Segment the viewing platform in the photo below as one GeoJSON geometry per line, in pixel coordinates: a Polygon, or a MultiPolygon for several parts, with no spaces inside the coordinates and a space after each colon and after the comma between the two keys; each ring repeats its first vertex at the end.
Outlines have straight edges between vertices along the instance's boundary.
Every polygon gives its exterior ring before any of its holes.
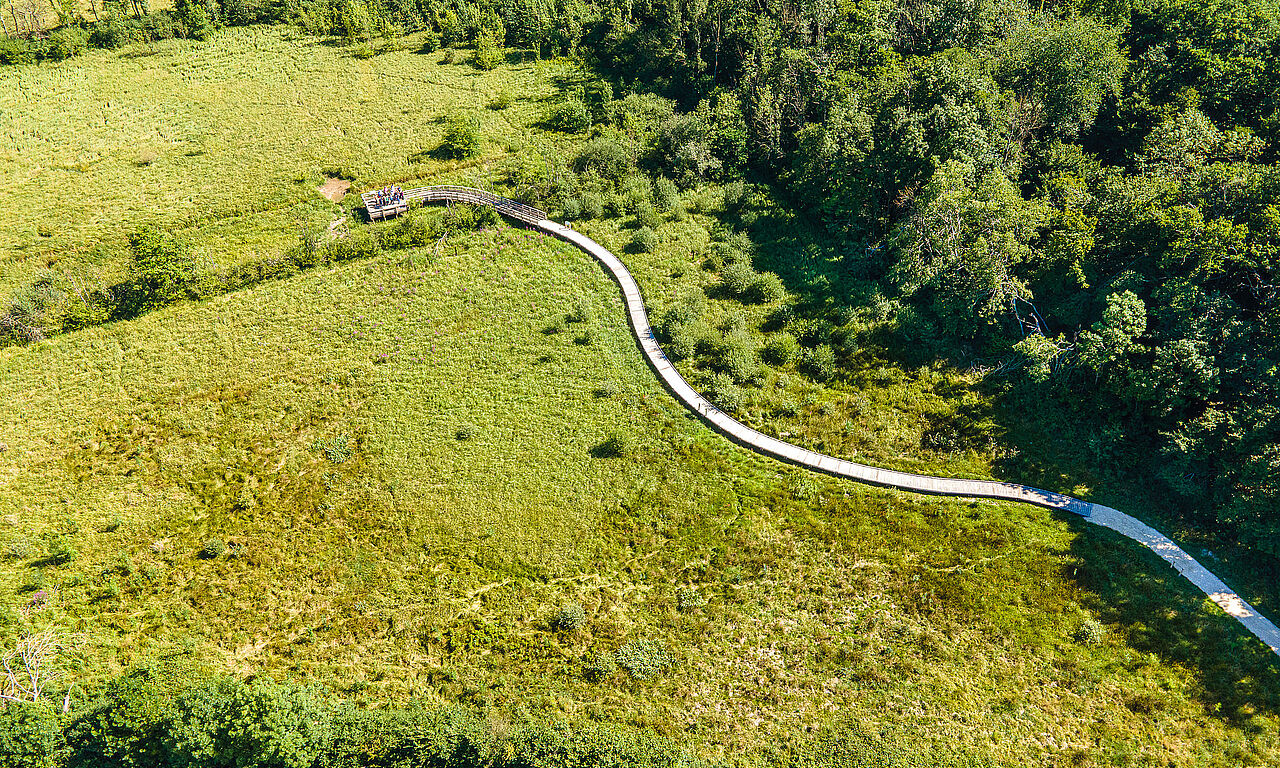
{"type": "Polygon", "coordinates": [[[432,186],[403,190],[403,199],[384,205],[378,205],[378,190],[363,192],[361,198],[371,221],[379,221],[406,213],[416,200],[417,204],[437,202],[460,202],[488,206],[503,215],[529,225],[535,225],[547,219],[547,212],[477,189],[458,186],[432,186]]]}

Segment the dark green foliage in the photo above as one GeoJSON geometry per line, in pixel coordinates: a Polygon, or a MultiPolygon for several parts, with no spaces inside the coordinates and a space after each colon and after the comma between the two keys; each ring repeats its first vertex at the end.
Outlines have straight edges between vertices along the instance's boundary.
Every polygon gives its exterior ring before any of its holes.
{"type": "Polygon", "coordinates": [[[574,99],[570,99],[554,106],[548,115],[546,121],[548,126],[554,130],[569,133],[581,133],[591,127],[591,117],[585,104],[581,101],[574,99]]]}
{"type": "Polygon", "coordinates": [[[737,384],[747,383],[758,378],[761,373],[758,354],[753,337],[744,332],[729,332],[716,347],[710,364],[713,369],[727,375],[737,384]]]}
{"type": "Polygon", "coordinates": [[[620,182],[632,168],[633,162],[626,149],[615,141],[605,138],[596,138],[585,144],[573,161],[573,168],[578,173],[591,173],[613,182],[620,182]]]}
{"type": "Polygon", "coordinates": [[[448,117],[441,152],[447,157],[461,160],[479,155],[481,139],[479,120],[468,115],[459,113],[448,117]]]}
{"type": "MultiPolygon", "coordinates": [[[[51,32],[48,39],[48,58],[56,61],[66,59],[84,52],[88,45],[88,34],[79,27],[64,27],[51,32]]],[[[4,55],[0,53],[0,59],[4,55]]]]}
{"type": "Polygon", "coordinates": [[[215,559],[222,556],[227,550],[227,545],[221,538],[214,538],[205,542],[197,555],[202,559],[215,559]]]}
{"type": "Polygon", "coordinates": [[[144,676],[129,676],[112,680],[91,704],[77,711],[65,726],[64,733],[69,752],[66,768],[152,768],[163,763],[165,752],[163,745],[164,724],[172,701],[159,685],[144,676]]]}
{"type": "Polygon", "coordinates": [[[131,233],[129,239],[133,260],[131,274],[133,285],[133,299],[140,312],[168,304],[187,296],[188,289],[194,284],[197,276],[196,265],[186,245],[170,233],[147,225],[131,233]]]}
{"type": "Polygon", "coordinates": [[[816,347],[804,350],[801,356],[801,369],[813,379],[824,382],[833,379],[837,372],[837,361],[834,351],[830,345],[821,344],[816,347]]]}
{"type": "Polygon", "coordinates": [[[757,281],[758,275],[749,264],[742,262],[735,262],[725,267],[721,272],[721,286],[728,295],[741,298],[745,297],[747,293],[757,281]]]}
{"type": "Polygon", "coordinates": [[[581,214],[584,219],[599,219],[604,213],[604,205],[602,197],[598,193],[592,192],[585,192],[579,197],[581,208],[581,214]]]}
{"type": "Polygon", "coordinates": [[[60,765],[63,745],[63,734],[58,712],[48,703],[7,702],[0,710],[0,768],[55,768],[60,765]]]}
{"type": "Polygon", "coordinates": [[[705,378],[702,387],[702,394],[714,404],[729,414],[734,414],[742,409],[746,401],[745,393],[734,382],[732,378],[723,373],[715,373],[705,378]]]}
{"type": "Polygon", "coordinates": [[[655,180],[653,190],[653,206],[660,212],[670,212],[679,202],[679,192],[674,182],[665,177],[660,177],[655,180]]]}
{"type": "Polygon", "coordinates": [[[504,53],[499,43],[489,35],[481,35],[476,42],[476,48],[472,58],[472,63],[479,69],[486,71],[496,69],[504,60],[504,53]]]}
{"type": "Polygon", "coordinates": [[[787,297],[787,292],[780,278],[772,273],[760,273],[744,294],[745,299],[754,303],[772,303],[780,301],[787,297]]]}
{"type": "Polygon", "coordinates": [[[800,346],[798,341],[792,334],[785,332],[780,332],[770,336],[761,353],[762,358],[767,362],[774,365],[785,365],[796,359],[800,352],[800,346]]]}
{"type": "Polygon", "coordinates": [[[586,618],[584,610],[581,604],[577,602],[572,602],[564,605],[551,622],[554,629],[561,632],[574,632],[581,628],[585,625],[586,618]]]}
{"type": "Polygon", "coordinates": [[[651,227],[643,226],[633,234],[629,249],[635,253],[648,253],[653,251],[657,248],[658,239],[656,234],[651,227]]]}
{"type": "Polygon", "coordinates": [[[455,438],[460,441],[465,441],[473,439],[477,435],[479,430],[474,424],[467,423],[459,426],[455,432],[455,438]]]}
{"type": "Polygon", "coordinates": [[[564,724],[534,725],[521,730],[513,738],[513,753],[503,768],[692,768],[703,765],[692,753],[672,741],[607,725],[586,725],[575,727],[564,724]]]}

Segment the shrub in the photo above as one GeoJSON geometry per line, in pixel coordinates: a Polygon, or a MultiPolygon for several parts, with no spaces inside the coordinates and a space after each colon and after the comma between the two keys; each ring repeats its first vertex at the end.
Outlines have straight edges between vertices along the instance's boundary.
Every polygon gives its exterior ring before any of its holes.
{"type": "Polygon", "coordinates": [[[358,59],[368,59],[372,58],[377,54],[368,41],[361,41],[352,48],[352,56],[358,59]]]}
{"type": "Polygon", "coordinates": [[[238,687],[228,699],[224,728],[219,729],[225,748],[218,751],[219,757],[240,768],[311,768],[321,757],[332,738],[333,709],[329,699],[314,689],[292,684],[277,685],[269,683],[238,687]]]}
{"type": "Polygon", "coordinates": [[[569,99],[553,107],[547,117],[546,121],[549,127],[555,130],[567,133],[581,133],[591,127],[591,117],[585,104],[579,100],[569,99]]]}
{"type": "Polygon", "coordinates": [[[504,62],[504,51],[491,35],[482,35],[477,38],[475,51],[472,57],[472,63],[476,68],[486,71],[494,70],[504,62]]]}
{"type": "Polygon", "coordinates": [[[346,237],[336,239],[326,247],[326,256],[331,260],[336,262],[376,257],[382,250],[376,238],[368,230],[358,229],[346,237]]]}
{"type": "Polygon", "coordinates": [[[756,281],[758,277],[756,272],[747,264],[739,262],[726,266],[721,273],[721,285],[728,294],[737,297],[743,297],[756,281]]]}
{"type": "Polygon", "coordinates": [[[614,382],[610,381],[602,384],[594,390],[593,394],[595,398],[602,399],[613,398],[618,396],[620,392],[618,385],[614,382]]]}
{"type": "Polygon", "coordinates": [[[715,350],[715,359],[711,362],[714,369],[727,375],[736,383],[741,384],[757,378],[760,374],[760,367],[757,352],[752,339],[745,334],[728,334],[715,350]]]}
{"type": "Polygon", "coordinates": [[[65,764],[68,768],[97,768],[102,765],[117,768],[151,768],[165,763],[161,738],[161,727],[167,714],[165,695],[154,682],[138,677],[122,677],[109,682],[98,697],[86,707],[77,710],[64,729],[68,752],[65,764]]]}
{"type": "Polygon", "coordinates": [[[583,146],[575,158],[572,165],[576,174],[593,173],[603,178],[616,183],[621,181],[632,168],[632,160],[625,148],[615,141],[602,137],[593,139],[583,146]]]}
{"type": "Polygon", "coordinates": [[[747,202],[749,191],[744,182],[740,181],[735,181],[728,184],[724,187],[723,194],[724,207],[726,211],[734,211],[739,209],[747,202]]]}
{"type": "Polygon", "coordinates": [[[132,275],[135,292],[133,299],[138,309],[144,310],[168,304],[183,297],[196,278],[196,264],[186,245],[171,234],[151,226],[144,226],[128,235],[133,258],[132,275]]]}
{"type": "MultiPolygon", "coordinates": [[[[510,759],[502,764],[506,768],[696,768],[706,764],[679,743],[641,731],[588,723],[579,725],[557,724],[531,724],[517,732],[512,741],[510,759]]],[[[481,765],[477,762],[464,765],[481,765]]]]}
{"type": "Polygon", "coordinates": [[[652,184],[646,176],[638,174],[627,179],[622,189],[623,203],[627,213],[636,214],[644,204],[651,205],[652,195],[652,184]]]}
{"type": "Polygon", "coordinates": [[[831,380],[836,374],[836,359],[834,351],[829,344],[821,344],[814,348],[806,351],[801,355],[801,366],[805,373],[814,379],[823,382],[831,380]]]}
{"type": "Polygon", "coordinates": [[[578,323],[588,322],[593,316],[593,310],[590,301],[584,296],[575,297],[571,311],[566,318],[569,322],[578,323]]]}
{"type": "Polygon", "coordinates": [[[58,759],[63,743],[63,734],[57,710],[43,702],[10,702],[0,710],[0,768],[53,768],[61,763],[58,759]]]}
{"type": "Polygon", "coordinates": [[[493,110],[504,110],[510,107],[513,101],[512,97],[508,91],[502,90],[489,102],[488,107],[493,110]]]}
{"type": "Polygon", "coordinates": [[[1082,623],[1076,633],[1076,640],[1082,644],[1090,646],[1096,646],[1102,643],[1106,635],[1106,631],[1103,625],[1097,620],[1093,618],[1087,618],[1082,623]]]}
{"type": "Polygon", "coordinates": [[[786,365],[795,359],[801,350],[798,340],[791,333],[781,332],[770,337],[762,351],[763,359],[773,365],[786,365]]]}
{"type": "Polygon", "coordinates": [[[704,383],[703,394],[707,399],[726,412],[732,414],[741,410],[745,404],[745,396],[741,388],[735,385],[732,379],[724,373],[716,373],[706,378],[704,383]]]}
{"type": "Polygon", "coordinates": [[[221,538],[214,538],[205,542],[198,554],[199,558],[207,560],[215,559],[223,555],[227,550],[227,545],[221,538]]]}
{"type": "Polygon", "coordinates": [[[571,602],[563,606],[552,621],[552,625],[555,630],[563,632],[573,632],[585,626],[586,616],[582,605],[577,602],[571,602]]]}
{"type": "Polygon", "coordinates": [[[462,160],[476,156],[480,153],[481,139],[479,121],[472,117],[462,114],[455,114],[448,118],[441,150],[446,157],[462,160]]]}
{"type": "Polygon", "coordinates": [[[787,294],[781,280],[775,273],[760,273],[745,294],[748,300],[755,303],[772,303],[783,300],[787,294]]]}
{"type": "Polygon", "coordinates": [[[52,539],[49,543],[46,557],[46,561],[50,564],[57,565],[65,565],[75,560],[78,554],[76,550],[65,537],[59,536],[52,539]]]}
{"type": "Polygon", "coordinates": [[[641,227],[646,227],[652,229],[656,229],[661,227],[665,223],[662,217],[655,209],[651,203],[644,201],[638,205],[636,212],[637,221],[641,227]]]}
{"type": "Polygon", "coordinates": [[[584,665],[583,672],[585,677],[589,680],[597,682],[607,679],[615,673],[618,667],[617,662],[613,654],[601,652],[596,654],[584,665]]]}
{"type": "Polygon", "coordinates": [[[430,53],[438,50],[441,44],[441,35],[433,29],[428,28],[423,34],[422,39],[422,43],[418,53],[430,53]]]}
{"type": "Polygon", "coordinates": [[[677,591],[676,595],[677,605],[677,609],[682,612],[686,612],[704,606],[708,603],[708,599],[695,588],[686,586],[682,586],[677,591]]]}
{"type": "Polygon", "coordinates": [[[455,438],[460,441],[467,441],[473,439],[478,433],[478,429],[474,424],[464,423],[458,427],[455,433],[455,438]]]}
{"type": "Polygon", "coordinates": [[[9,37],[0,35],[0,64],[9,65],[16,65],[32,63],[36,60],[35,50],[26,39],[9,37]]]}
{"type": "Polygon", "coordinates": [[[582,204],[579,198],[571,197],[564,200],[562,208],[564,219],[570,221],[576,220],[582,217],[582,204]]]}
{"type": "Polygon", "coordinates": [[[669,212],[680,202],[679,193],[675,183],[665,177],[660,177],[654,182],[653,202],[658,211],[669,212]]]}
{"type": "Polygon", "coordinates": [[[598,219],[604,214],[604,204],[600,194],[593,192],[585,192],[580,196],[581,210],[581,216],[585,219],[598,219]]]}
{"type": "Polygon", "coordinates": [[[650,253],[657,249],[658,239],[652,228],[645,226],[641,226],[634,234],[630,244],[630,250],[634,253],[650,253]]]}
{"type": "Polygon", "coordinates": [[[672,657],[659,645],[653,641],[641,638],[623,646],[615,653],[615,659],[619,667],[624,668],[633,679],[642,680],[650,678],[667,669],[673,664],[672,657]]]}
{"type": "Polygon", "coordinates": [[[88,34],[80,28],[68,26],[58,29],[50,33],[48,40],[49,44],[48,51],[49,57],[55,60],[63,60],[81,54],[86,50],[88,42],[88,34]]]}

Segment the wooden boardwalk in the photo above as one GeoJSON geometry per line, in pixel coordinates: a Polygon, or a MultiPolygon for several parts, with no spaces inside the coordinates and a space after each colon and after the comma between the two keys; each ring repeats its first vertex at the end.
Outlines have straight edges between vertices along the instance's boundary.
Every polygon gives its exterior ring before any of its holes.
{"type": "Polygon", "coordinates": [[[1280,629],[1166,536],[1125,513],[1070,496],[1013,483],[920,475],[877,468],[814,452],[765,435],[731,418],[690,386],[664,354],[656,340],[639,288],[628,269],[615,255],[586,236],[548,219],[542,211],[488,193],[464,187],[428,187],[405,192],[415,200],[459,202],[489,205],[502,214],[575,245],[599,261],[621,289],[633,333],[646,360],[670,392],[711,427],[743,447],[823,473],[888,488],[934,495],[985,498],[1027,503],[1083,516],[1090,522],[1122,534],[1154,552],[1280,656],[1280,629]]]}

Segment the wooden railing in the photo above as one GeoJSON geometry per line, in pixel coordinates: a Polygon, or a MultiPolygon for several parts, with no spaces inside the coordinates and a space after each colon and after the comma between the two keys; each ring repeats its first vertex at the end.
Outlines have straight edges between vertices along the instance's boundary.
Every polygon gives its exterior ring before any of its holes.
{"type": "Polygon", "coordinates": [[[547,219],[547,212],[483,190],[461,186],[438,185],[404,190],[403,199],[389,205],[379,205],[376,191],[362,193],[362,199],[371,220],[380,220],[406,213],[412,200],[425,203],[440,202],[460,202],[491,207],[500,214],[532,226],[547,219]]]}

